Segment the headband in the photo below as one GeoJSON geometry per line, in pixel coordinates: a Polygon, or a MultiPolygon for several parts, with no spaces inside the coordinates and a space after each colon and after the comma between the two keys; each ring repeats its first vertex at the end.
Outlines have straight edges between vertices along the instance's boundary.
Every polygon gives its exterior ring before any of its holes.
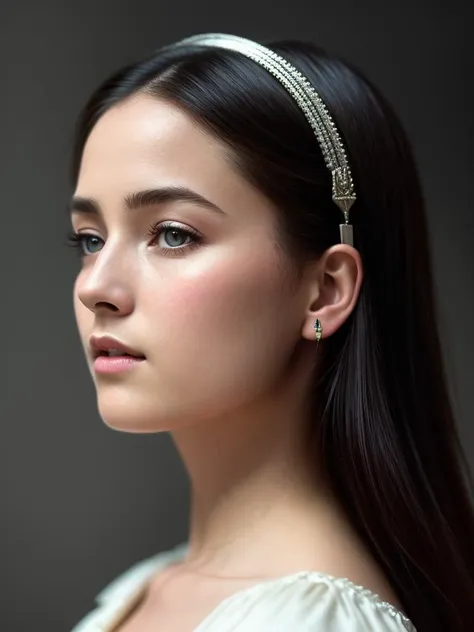
{"type": "Polygon", "coordinates": [[[349,211],[356,198],[351,172],[342,140],[335,124],[326,106],[307,78],[285,59],[266,47],[255,42],[238,36],[222,34],[203,34],[186,38],[172,45],[173,48],[188,45],[195,45],[222,48],[239,52],[256,62],[277,79],[292,97],[307,119],[319,143],[326,165],[332,176],[332,198],[344,215],[345,224],[339,224],[341,242],[353,246],[353,227],[349,222],[349,211]]]}

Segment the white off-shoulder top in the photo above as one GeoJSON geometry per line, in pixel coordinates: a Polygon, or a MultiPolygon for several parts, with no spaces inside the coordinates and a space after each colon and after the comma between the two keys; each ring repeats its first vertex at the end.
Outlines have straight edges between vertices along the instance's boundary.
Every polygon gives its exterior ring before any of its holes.
{"type": "MultiPolygon", "coordinates": [[[[382,600],[378,595],[363,587],[353,583],[348,579],[312,571],[302,571],[284,577],[268,580],[237,592],[223,600],[192,632],[416,632],[415,627],[408,618],[392,605],[382,600]]],[[[170,550],[162,552],[135,565],[108,585],[96,598],[97,607],[93,610],[73,628],[72,632],[111,632],[127,617],[156,573],[185,557],[189,544],[183,543],[170,550]]],[[[160,625],[157,620],[157,632],[162,632],[160,625]]]]}

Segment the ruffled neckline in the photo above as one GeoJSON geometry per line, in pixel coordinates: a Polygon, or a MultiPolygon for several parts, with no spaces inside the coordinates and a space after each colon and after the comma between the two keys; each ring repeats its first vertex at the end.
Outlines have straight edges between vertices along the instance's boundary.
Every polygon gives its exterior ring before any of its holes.
{"type": "MultiPolygon", "coordinates": [[[[249,599],[256,599],[266,591],[299,582],[319,583],[323,582],[333,585],[342,590],[349,591],[359,600],[368,600],[373,607],[394,618],[398,618],[409,632],[416,632],[411,620],[394,605],[384,600],[375,592],[344,577],[337,577],[327,573],[308,570],[303,570],[280,577],[268,579],[237,591],[222,600],[205,618],[193,632],[205,632],[208,625],[220,616],[223,611],[235,603],[249,599]]],[[[170,550],[160,553],[137,564],[107,586],[97,597],[96,602],[106,608],[104,614],[108,622],[113,625],[106,629],[112,631],[115,627],[126,614],[128,604],[134,603],[137,598],[142,594],[158,571],[162,571],[172,564],[183,559],[187,553],[190,546],[185,542],[170,550]]]]}

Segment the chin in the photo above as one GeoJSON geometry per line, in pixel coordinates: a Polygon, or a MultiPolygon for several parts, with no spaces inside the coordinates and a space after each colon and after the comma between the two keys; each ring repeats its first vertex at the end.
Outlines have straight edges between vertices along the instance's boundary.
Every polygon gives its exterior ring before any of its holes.
{"type": "Polygon", "coordinates": [[[155,427],[141,424],[138,422],[131,421],[130,418],[105,416],[101,412],[100,414],[101,418],[105,425],[112,430],[119,432],[134,434],[150,434],[163,431],[155,427]]]}
{"type": "Polygon", "coordinates": [[[144,433],[159,432],[156,413],[151,415],[149,410],[147,415],[135,397],[125,396],[116,389],[113,389],[114,392],[103,393],[99,391],[97,398],[97,405],[99,416],[107,427],[120,432],[135,433],[144,433]]]}
{"type": "Polygon", "coordinates": [[[110,429],[119,432],[127,434],[138,434],[142,435],[151,434],[156,434],[162,431],[154,429],[143,428],[138,426],[134,426],[126,425],[122,426],[117,424],[112,425],[105,422],[105,425],[110,429]]]}
{"type": "Polygon", "coordinates": [[[166,413],[163,409],[163,403],[156,402],[147,404],[132,397],[121,398],[115,394],[115,396],[100,394],[97,399],[98,412],[105,425],[111,429],[120,432],[136,434],[150,434],[171,431],[184,424],[176,419],[176,410],[173,414],[170,410],[166,413]]]}

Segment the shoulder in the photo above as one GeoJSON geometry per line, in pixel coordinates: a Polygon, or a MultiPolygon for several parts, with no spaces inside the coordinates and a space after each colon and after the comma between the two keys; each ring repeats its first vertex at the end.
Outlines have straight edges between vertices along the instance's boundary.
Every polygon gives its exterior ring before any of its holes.
{"type": "Polygon", "coordinates": [[[392,605],[384,601],[376,594],[362,586],[358,586],[345,578],[338,578],[322,573],[304,571],[252,587],[226,599],[209,619],[205,632],[215,632],[226,629],[225,623],[232,621],[239,622],[235,629],[241,632],[257,629],[262,632],[286,632],[292,628],[301,632],[339,632],[346,630],[357,632],[416,632],[415,627],[405,615],[392,605]]]}

